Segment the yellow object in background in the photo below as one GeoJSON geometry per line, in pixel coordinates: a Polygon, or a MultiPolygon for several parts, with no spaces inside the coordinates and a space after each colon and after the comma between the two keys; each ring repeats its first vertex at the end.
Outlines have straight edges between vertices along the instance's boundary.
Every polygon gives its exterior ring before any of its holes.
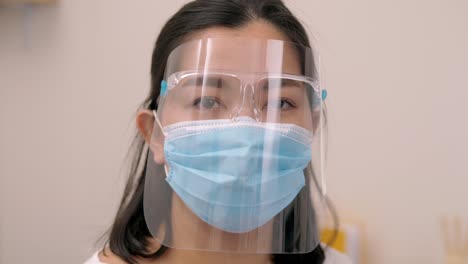
{"type": "Polygon", "coordinates": [[[337,250],[343,253],[346,253],[346,236],[345,232],[338,230],[335,235],[335,230],[329,229],[323,229],[321,233],[321,242],[325,243],[337,250]],[[332,243],[328,244],[332,240],[334,236],[336,236],[332,243]]]}
{"type": "Polygon", "coordinates": [[[331,228],[324,228],[321,232],[321,242],[327,244],[331,242],[329,246],[349,256],[352,260],[353,264],[360,264],[360,233],[358,227],[354,225],[349,224],[345,224],[340,229],[336,231],[336,235],[335,240],[331,241],[335,235],[335,229],[331,228]]]}

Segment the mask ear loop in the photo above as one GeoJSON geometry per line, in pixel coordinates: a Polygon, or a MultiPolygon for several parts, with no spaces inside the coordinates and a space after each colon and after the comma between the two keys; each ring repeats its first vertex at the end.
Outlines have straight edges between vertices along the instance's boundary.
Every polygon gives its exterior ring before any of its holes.
{"type": "MultiPolygon", "coordinates": [[[[162,132],[165,137],[167,136],[167,132],[164,129],[161,123],[160,122],[159,117],[158,119],[157,114],[155,110],[153,109],[152,111],[156,122],[160,128],[162,132]]],[[[164,170],[165,170],[166,177],[168,176],[168,172],[169,170],[167,165],[165,162],[164,166],[164,170]]]]}
{"type": "Polygon", "coordinates": [[[155,110],[152,110],[154,117],[156,122],[160,128],[164,136],[167,136],[167,132],[164,129],[161,123],[160,122],[159,117],[158,119],[157,114],[155,110]]]}

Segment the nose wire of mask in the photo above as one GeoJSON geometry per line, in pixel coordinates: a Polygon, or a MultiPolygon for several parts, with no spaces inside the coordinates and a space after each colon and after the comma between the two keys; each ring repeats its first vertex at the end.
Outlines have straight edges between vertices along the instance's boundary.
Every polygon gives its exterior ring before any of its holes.
{"type": "Polygon", "coordinates": [[[242,99],[239,106],[235,109],[231,116],[232,121],[233,120],[237,120],[240,116],[247,116],[251,117],[257,121],[261,121],[261,112],[258,108],[255,102],[255,95],[254,86],[251,84],[246,84],[241,86],[241,93],[242,99]],[[247,111],[252,113],[243,113],[245,109],[246,110],[249,110],[247,111]],[[250,115],[253,114],[253,116],[250,115]]]}

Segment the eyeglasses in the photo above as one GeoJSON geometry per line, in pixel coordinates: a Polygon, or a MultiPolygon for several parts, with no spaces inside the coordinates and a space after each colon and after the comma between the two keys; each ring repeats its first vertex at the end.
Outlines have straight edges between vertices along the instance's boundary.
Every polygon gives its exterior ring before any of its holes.
{"type": "Polygon", "coordinates": [[[193,119],[203,120],[208,119],[222,119],[231,118],[242,115],[251,115],[259,121],[268,122],[291,122],[295,119],[320,108],[321,100],[319,96],[320,90],[312,78],[290,74],[278,74],[238,73],[215,71],[182,71],[170,75],[167,80],[162,82],[161,89],[161,96],[165,104],[171,104],[170,108],[183,109],[190,112],[193,119]]]}

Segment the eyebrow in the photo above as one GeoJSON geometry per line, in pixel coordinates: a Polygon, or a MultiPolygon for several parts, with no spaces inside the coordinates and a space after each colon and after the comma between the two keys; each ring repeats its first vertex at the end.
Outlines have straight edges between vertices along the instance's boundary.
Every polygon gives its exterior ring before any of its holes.
{"type": "Polygon", "coordinates": [[[225,80],[224,76],[220,75],[198,75],[194,78],[189,80],[188,83],[193,84],[203,84],[203,88],[207,87],[212,88],[218,88],[220,89],[224,87],[224,85],[221,85],[221,82],[225,82],[229,84],[230,83],[229,80],[225,80]]]}
{"type": "MultiPolygon", "coordinates": [[[[302,82],[296,80],[288,79],[281,79],[281,83],[280,88],[290,88],[295,86],[296,87],[302,87],[305,85],[296,85],[302,83],[302,82]],[[283,85],[287,85],[289,84],[292,86],[288,86],[284,87],[283,85]]],[[[263,89],[265,90],[269,89],[269,86],[265,85],[263,85],[263,89]]],[[[279,81],[279,77],[278,79],[274,79],[276,83],[277,82],[279,81]]],[[[269,84],[269,81],[267,81],[263,84],[269,84]]]]}

